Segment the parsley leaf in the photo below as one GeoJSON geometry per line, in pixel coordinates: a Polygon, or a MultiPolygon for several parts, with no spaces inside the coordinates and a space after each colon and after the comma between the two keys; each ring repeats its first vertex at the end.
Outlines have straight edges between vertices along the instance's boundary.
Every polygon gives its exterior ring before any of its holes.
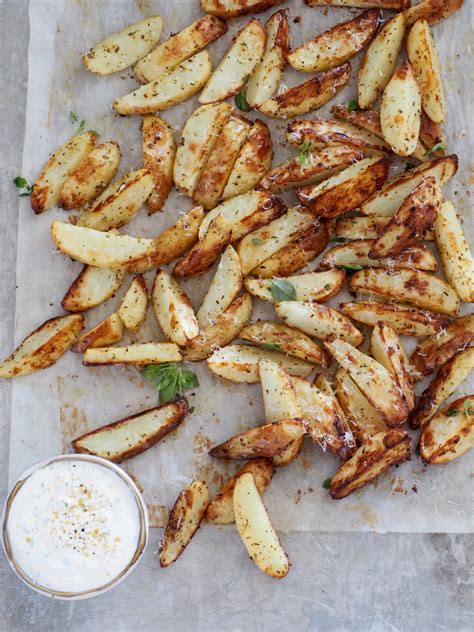
{"type": "Polygon", "coordinates": [[[429,156],[434,153],[441,150],[445,150],[446,148],[444,144],[440,142],[440,143],[435,144],[431,149],[429,149],[425,152],[425,156],[429,156]]]}
{"type": "Polygon", "coordinates": [[[358,264],[355,264],[351,265],[345,265],[339,266],[349,271],[358,271],[363,270],[363,266],[362,266],[358,264]]]}
{"type": "Polygon", "coordinates": [[[451,408],[449,409],[448,409],[446,413],[448,417],[455,416],[457,415],[459,411],[457,409],[451,408]]]}
{"type": "Polygon", "coordinates": [[[13,183],[18,189],[23,190],[19,194],[20,197],[25,197],[30,196],[33,188],[33,186],[30,186],[25,178],[21,176],[18,176],[13,179],[13,183]]]}
{"type": "Polygon", "coordinates": [[[354,110],[358,109],[358,101],[356,100],[350,100],[347,105],[347,108],[349,112],[353,112],[354,110]]]}
{"type": "Polygon", "coordinates": [[[262,344],[262,349],[268,350],[271,351],[281,351],[281,347],[278,343],[272,342],[267,342],[262,344]]]}
{"type": "Polygon", "coordinates": [[[305,163],[307,155],[309,151],[309,147],[310,145],[308,141],[304,141],[300,148],[299,161],[302,165],[305,163]]]}
{"type": "Polygon", "coordinates": [[[344,237],[336,236],[332,236],[329,240],[329,242],[344,243],[346,242],[346,239],[344,237]]]}
{"type": "Polygon", "coordinates": [[[258,246],[263,245],[264,241],[258,238],[253,238],[252,240],[252,244],[256,246],[258,246]]]}
{"type": "MultiPolygon", "coordinates": [[[[75,135],[83,134],[82,133],[87,130],[85,130],[86,121],[82,118],[79,122],[79,118],[78,116],[74,111],[70,111],[70,119],[73,124],[79,123],[78,127],[75,133],[75,135]]],[[[88,132],[92,133],[95,137],[99,137],[100,133],[95,130],[89,128],[88,132]]]]}
{"type": "Polygon", "coordinates": [[[277,302],[286,301],[291,301],[296,299],[296,289],[290,282],[283,279],[272,279],[269,288],[271,292],[272,296],[277,302]]]}
{"type": "Polygon", "coordinates": [[[472,404],[470,399],[465,399],[463,404],[464,412],[468,415],[474,415],[474,410],[472,410],[472,404]]]}
{"type": "Polygon", "coordinates": [[[332,480],[331,478],[326,478],[322,484],[322,487],[327,490],[329,489],[331,484],[332,480]]]}
{"type": "Polygon", "coordinates": [[[70,111],[70,119],[72,123],[76,123],[78,122],[78,118],[76,113],[74,111],[70,111]]]}
{"type": "MultiPolygon", "coordinates": [[[[246,97],[246,90],[242,89],[235,95],[234,100],[236,107],[243,111],[248,112],[252,109],[248,103],[246,97]]],[[[247,74],[243,79],[244,85],[248,83],[251,75],[247,74]]]]}
{"type": "Polygon", "coordinates": [[[153,364],[147,365],[142,369],[141,374],[147,379],[155,383],[159,393],[159,399],[160,403],[165,403],[171,401],[175,396],[180,395],[186,390],[189,390],[199,386],[198,379],[194,372],[182,368],[175,364],[169,363],[153,364]]]}

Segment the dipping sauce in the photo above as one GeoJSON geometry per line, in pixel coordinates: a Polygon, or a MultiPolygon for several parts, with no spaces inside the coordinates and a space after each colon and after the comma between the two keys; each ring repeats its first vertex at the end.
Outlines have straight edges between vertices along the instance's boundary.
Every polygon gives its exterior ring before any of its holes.
{"type": "Polygon", "coordinates": [[[98,589],[118,578],[135,557],[142,535],[141,519],[137,499],[130,486],[116,471],[97,462],[77,459],[54,460],[32,473],[13,497],[7,514],[6,533],[11,555],[26,576],[40,588],[58,592],[77,593],[98,589]]]}

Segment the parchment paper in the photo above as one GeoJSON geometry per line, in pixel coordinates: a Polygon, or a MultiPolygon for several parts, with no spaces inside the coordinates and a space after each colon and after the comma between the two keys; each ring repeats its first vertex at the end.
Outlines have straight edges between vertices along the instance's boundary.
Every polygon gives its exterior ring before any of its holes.
{"type": "MultiPolygon", "coordinates": [[[[137,84],[129,70],[102,79],[89,74],[80,63],[81,56],[88,48],[113,31],[148,15],[162,14],[165,24],[162,40],[202,15],[197,0],[138,1],[104,0],[31,0],[27,119],[22,174],[33,182],[47,157],[75,131],[69,115],[71,110],[86,120],[86,127],[100,131],[102,141],[115,138],[120,144],[123,156],[118,176],[141,165],[140,117],[119,118],[111,110],[112,99],[133,90],[137,84]]],[[[343,501],[332,501],[321,483],[336,471],[338,462],[308,441],[298,461],[277,471],[264,499],[279,530],[450,532],[472,532],[472,453],[446,466],[424,467],[417,456],[378,479],[375,483],[343,501]]],[[[44,371],[15,380],[13,387],[10,465],[10,482],[31,463],[70,449],[70,440],[83,432],[157,404],[157,392],[132,368],[85,368],[79,355],[68,352],[56,365],[44,371]]],[[[153,525],[161,527],[178,492],[193,477],[205,477],[213,494],[237,466],[209,458],[208,449],[237,432],[265,422],[259,385],[236,385],[218,379],[201,364],[192,364],[199,377],[200,387],[187,395],[193,410],[182,425],[156,446],[123,465],[144,491],[153,525]]],[[[82,266],[56,252],[49,235],[50,224],[55,218],[67,219],[69,214],[56,208],[36,218],[26,198],[20,198],[19,217],[15,345],[46,319],[62,313],[60,300],[82,266]]],[[[472,145],[467,131],[472,117],[472,94],[471,7],[465,6],[461,13],[434,28],[442,59],[450,115],[446,128],[449,150],[459,154],[461,168],[453,184],[446,189],[470,230],[468,189],[473,180],[472,145]]],[[[289,3],[293,47],[357,13],[353,10],[310,9],[298,0],[289,3]]],[[[188,199],[173,191],[163,211],[148,219],[145,209],[121,231],[138,236],[155,236],[192,206],[188,199]]],[[[285,122],[266,119],[271,126],[275,151],[274,166],[295,152],[284,145],[285,122]]],[[[87,328],[115,310],[130,281],[129,276],[115,298],[85,314],[87,328]]],[[[197,98],[162,113],[178,134],[185,120],[197,106],[197,98]]],[[[215,269],[184,284],[197,310],[215,269]]],[[[231,37],[245,22],[245,18],[231,21],[228,35],[209,47],[215,66],[230,43],[231,37]]],[[[332,103],[345,103],[356,96],[355,79],[361,55],[353,61],[353,82],[333,101],[316,114],[326,116],[332,103]]],[[[163,339],[152,311],[136,339],[142,341],[163,339]]],[[[309,77],[286,70],[284,84],[289,87],[309,77]]],[[[275,317],[271,307],[257,302],[254,317],[275,317]]],[[[404,338],[409,352],[415,341],[404,338]]],[[[340,293],[333,306],[347,297],[340,293]]],[[[267,20],[271,10],[259,17],[267,20]]],[[[469,392],[466,384],[459,393],[469,392]]]]}

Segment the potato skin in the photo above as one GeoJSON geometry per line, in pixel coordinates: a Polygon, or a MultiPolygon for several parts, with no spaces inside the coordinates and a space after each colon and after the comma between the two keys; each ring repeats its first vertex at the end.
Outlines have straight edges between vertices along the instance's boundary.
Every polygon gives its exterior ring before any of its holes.
{"type": "Polygon", "coordinates": [[[173,184],[173,170],[176,147],[172,130],[164,120],[156,116],[144,116],[141,127],[142,135],[143,165],[151,174],[153,178],[154,188],[147,201],[148,210],[150,215],[162,209],[173,184]]]}
{"type": "Polygon", "coordinates": [[[283,0],[201,0],[201,8],[208,13],[222,18],[226,20],[237,17],[250,14],[259,13],[264,11],[283,2],[283,0]]]}

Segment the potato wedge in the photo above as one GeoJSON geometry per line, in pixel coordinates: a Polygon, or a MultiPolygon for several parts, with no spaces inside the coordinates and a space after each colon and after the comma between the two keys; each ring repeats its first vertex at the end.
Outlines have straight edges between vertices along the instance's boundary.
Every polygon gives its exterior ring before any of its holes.
{"type": "Polygon", "coordinates": [[[262,391],[266,423],[271,424],[290,419],[296,419],[302,417],[302,412],[298,402],[297,394],[290,377],[279,365],[272,361],[267,359],[261,359],[258,364],[258,368],[262,391]]]}
{"type": "Polygon", "coordinates": [[[136,64],[134,68],[134,75],[141,83],[146,84],[158,79],[160,75],[171,70],[203,49],[209,44],[226,33],[228,29],[226,23],[217,17],[210,15],[205,15],[177,33],[173,34],[170,38],[158,46],[136,64]]]}
{"type": "Polygon", "coordinates": [[[163,21],[160,16],[153,16],[139,21],[124,28],[112,34],[94,46],[82,58],[83,63],[90,72],[102,76],[120,71],[135,63],[146,55],[156,46],[162,33],[163,21]]]}
{"type": "Polygon", "coordinates": [[[215,317],[215,321],[208,325],[199,332],[199,334],[187,343],[183,351],[184,360],[193,361],[203,360],[210,356],[216,348],[223,347],[239,337],[240,332],[250,319],[252,314],[252,299],[249,294],[245,294],[238,298],[224,311],[220,313],[215,317]]]}
{"type": "Polygon", "coordinates": [[[189,99],[202,89],[211,75],[212,69],[212,63],[209,53],[205,50],[184,61],[168,72],[162,74],[155,80],[128,94],[113,100],[112,107],[118,114],[126,116],[152,114],[164,110],[181,103],[189,99]]]}
{"type": "Polygon", "coordinates": [[[474,302],[474,260],[461,224],[453,204],[448,201],[441,205],[434,224],[436,239],[444,272],[448,280],[463,301],[470,303],[474,302]]]}
{"type": "Polygon", "coordinates": [[[61,191],[70,174],[76,170],[92,151],[94,148],[96,137],[92,132],[85,132],[71,138],[54,152],[44,166],[40,174],[34,184],[31,194],[31,207],[35,214],[40,214],[59,203],[61,191]]]}
{"type": "Polygon", "coordinates": [[[61,189],[57,205],[65,209],[71,209],[79,207],[93,200],[101,193],[114,177],[118,169],[121,157],[121,153],[118,143],[111,141],[95,147],[68,176],[61,189]]]}
{"type": "MultiPolygon", "coordinates": [[[[335,231],[334,236],[343,239],[355,240],[376,239],[388,225],[390,221],[390,217],[362,216],[358,217],[352,217],[337,219],[335,226],[335,231]]],[[[434,231],[430,229],[423,232],[422,239],[426,241],[434,241],[434,231]]]]}
{"type": "MultiPolygon", "coordinates": [[[[421,117],[420,132],[420,141],[429,149],[440,144],[445,148],[447,143],[447,138],[440,125],[441,124],[436,123],[429,118],[422,109],[421,117]]],[[[443,157],[446,153],[444,149],[439,149],[431,154],[436,157],[443,157]]]]}
{"type": "Polygon", "coordinates": [[[209,14],[218,16],[226,20],[236,17],[264,11],[271,7],[282,3],[283,0],[201,0],[201,8],[209,14]]]}
{"type": "Polygon", "coordinates": [[[405,33],[405,18],[403,13],[398,13],[384,24],[365,52],[358,74],[358,103],[361,108],[369,108],[376,102],[383,92],[394,72],[399,54],[401,50],[405,33]]]}
{"type": "Polygon", "coordinates": [[[353,432],[357,435],[363,434],[364,438],[375,435],[380,432],[386,431],[388,427],[379,411],[370,403],[346,370],[341,367],[335,372],[334,379],[334,383],[336,395],[342,409],[346,417],[351,423],[355,422],[357,429],[355,427],[353,432]]]}
{"type": "Polygon", "coordinates": [[[367,8],[376,8],[399,11],[409,8],[412,0],[305,0],[305,4],[312,7],[319,6],[344,7],[367,8]]]}
{"type": "Polygon", "coordinates": [[[258,362],[262,359],[269,359],[276,363],[284,370],[291,375],[295,375],[305,377],[311,373],[314,368],[314,365],[296,358],[289,357],[281,353],[265,350],[247,345],[231,345],[217,350],[207,359],[206,363],[210,371],[228,380],[239,383],[259,383],[258,362]]]}
{"type": "Polygon", "coordinates": [[[114,312],[100,323],[84,334],[80,336],[71,348],[72,351],[82,353],[88,348],[103,347],[111,345],[121,340],[124,332],[124,325],[117,312],[114,312]]]}
{"type": "Polygon", "coordinates": [[[359,128],[370,132],[377,137],[383,139],[383,135],[380,122],[380,113],[373,110],[356,108],[349,110],[347,105],[336,104],[331,107],[331,113],[339,120],[350,123],[359,128]]]}
{"type": "Polygon", "coordinates": [[[273,156],[273,149],[271,135],[268,126],[262,121],[257,119],[254,123],[230,174],[222,195],[223,200],[246,193],[256,187],[261,178],[270,170],[273,156]]]}
{"type": "Polygon", "coordinates": [[[119,317],[128,330],[134,332],[138,332],[146,317],[148,301],[148,293],[145,281],[142,275],[136,275],[122,299],[118,312],[119,317]]]}
{"type": "Polygon", "coordinates": [[[434,25],[450,16],[454,12],[460,9],[464,0],[421,0],[421,2],[406,10],[405,14],[407,26],[410,26],[420,19],[427,20],[430,25],[434,25]]]}
{"type": "Polygon", "coordinates": [[[258,345],[263,349],[279,351],[293,357],[299,358],[313,364],[320,364],[327,367],[330,363],[330,359],[327,353],[314,341],[309,337],[297,330],[282,324],[270,321],[258,321],[248,325],[240,332],[239,337],[244,340],[252,342],[258,345]]]}
{"type": "Polygon", "coordinates": [[[61,302],[61,306],[66,310],[72,312],[80,312],[85,311],[104,302],[113,296],[123,282],[124,276],[124,271],[120,269],[97,268],[87,265],[85,265],[77,277],[68,289],[61,302]]]}
{"type": "Polygon", "coordinates": [[[351,458],[340,466],[331,481],[329,492],[332,498],[337,499],[344,498],[371,482],[391,466],[402,463],[410,458],[410,436],[401,429],[391,429],[373,436],[357,450],[351,458]]]}
{"type": "Polygon", "coordinates": [[[248,472],[238,477],[234,488],[233,501],[235,519],[238,531],[249,555],[260,569],[272,577],[281,578],[287,575],[290,567],[290,562],[273,527],[271,520],[263,503],[252,474],[248,472]]]}
{"type": "Polygon", "coordinates": [[[302,72],[318,72],[331,69],[349,60],[367,45],[374,36],[378,28],[382,13],[374,8],[357,15],[354,19],[338,24],[297,48],[292,50],[288,56],[288,62],[295,69],[302,72]]]}
{"type": "Polygon", "coordinates": [[[79,218],[78,225],[84,227],[105,231],[119,227],[130,221],[138,212],[152,192],[154,187],[153,175],[146,169],[139,170],[130,172],[108,187],[97,199],[91,208],[79,218]]]}
{"type": "Polygon", "coordinates": [[[232,107],[227,103],[218,103],[198,107],[186,122],[183,129],[178,143],[173,171],[173,176],[175,184],[181,191],[192,197],[206,162],[220,134],[223,127],[231,115],[232,107]]]}
{"type": "Polygon", "coordinates": [[[292,301],[284,301],[275,304],[275,309],[278,316],[287,324],[300,330],[309,335],[322,340],[327,340],[334,336],[339,337],[357,346],[363,343],[364,337],[362,333],[354,326],[348,318],[329,306],[316,303],[292,301]]]}
{"type": "Polygon", "coordinates": [[[443,315],[430,312],[425,310],[421,311],[410,307],[400,306],[391,303],[371,302],[349,302],[339,304],[340,311],[350,318],[369,326],[375,327],[379,322],[383,322],[389,325],[396,333],[408,336],[426,336],[435,334],[441,329],[447,326],[449,319],[443,315]]]}
{"type": "Polygon", "coordinates": [[[432,418],[424,428],[420,438],[419,451],[423,462],[431,464],[445,464],[461,456],[470,449],[474,447],[474,395],[469,395],[460,398],[449,404],[432,418]]]}
{"type": "Polygon", "coordinates": [[[351,73],[351,66],[348,62],[340,66],[319,73],[309,80],[303,83],[288,89],[275,97],[264,102],[259,108],[262,113],[271,117],[284,119],[302,115],[319,108],[335,96],[348,83],[351,73]]]}
{"type": "Polygon", "coordinates": [[[166,567],[175,561],[182,553],[197,530],[204,515],[209,501],[207,484],[203,481],[197,480],[193,480],[190,485],[180,492],[170,513],[168,524],[165,530],[160,546],[159,559],[161,567],[166,567]]]}
{"type": "Polygon", "coordinates": [[[297,189],[296,193],[300,201],[308,206],[315,215],[333,218],[356,209],[369,197],[381,187],[387,178],[389,167],[389,160],[384,157],[370,157],[359,161],[335,175],[320,183],[297,189]]]}
{"type": "Polygon", "coordinates": [[[49,319],[25,338],[21,344],[16,348],[10,356],[0,363],[0,377],[9,378],[29,374],[48,367],[55,363],[75,341],[84,324],[83,315],[73,314],[49,319]]]}
{"type": "Polygon", "coordinates": [[[146,115],[143,119],[141,127],[142,137],[143,165],[153,177],[153,189],[147,201],[149,215],[161,210],[167,198],[173,184],[173,168],[176,151],[176,146],[172,129],[161,117],[146,115]]]}
{"type": "Polygon", "coordinates": [[[392,300],[396,300],[409,303],[422,309],[426,308],[432,311],[451,316],[457,314],[459,307],[459,298],[451,286],[441,279],[429,273],[417,270],[403,269],[398,270],[378,268],[368,268],[354,274],[349,282],[350,289],[364,294],[371,294],[392,300]]]}
{"type": "Polygon", "coordinates": [[[338,453],[338,456],[344,460],[348,457],[353,448],[356,444],[355,437],[352,432],[352,428],[355,424],[354,420],[348,419],[335,393],[331,384],[325,374],[319,373],[313,381],[314,386],[329,398],[334,409],[341,422],[345,434],[344,437],[344,449],[338,453]],[[345,449],[350,447],[350,450],[345,449]]]}
{"type": "MultiPolygon", "coordinates": [[[[286,277],[284,280],[291,284],[296,292],[295,300],[299,301],[320,302],[328,299],[335,295],[340,291],[344,284],[345,274],[343,270],[330,270],[326,272],[310,272],[298,275],[286,277]]],[[[260,299],[274,303],[277,302],[272,293],[272,287],[271,280],[259,278],[255,279],[249,277],[245,282],[246,289],[252,294],[260,299]]]]}
{"type": "Polygon", "coordinates": [[[174,343],[138,343],[124,346],[90,348],[86,349],[83,356],[83,364],[86,366],[92,366],[122,364],[144,365],[149,364],[156,364],[168,362],[180,362],[182,358],[178,345],[174,343]]]}
{"type": "Polygon", "coordinates": [[[156,317],[165,335],[173,342],[179,345],[184,346],[199,334],[199,326],[190,301],[187,295],[177,282],[168,273],[163,270],[158,270],[155,279],[152,292],[152,303],[156,317]]]}
{"type": "Polygon", "coordinates": [[[243,474],[248,472],[252,474],[258,491],[261,495],[264,493],[271,481],[274,471],[274,466],[270,460],[263,458],[258,458],[250,461],[240,468],[237,472],[220,490],[209,504],[206,511],[205,517],[207,521],[213,524],[231,524],[235,522],[233,502],[233,493],[237,479],[243,474]]]}
{"type": "Polygon", "coordinates": [[[141,412],[98,428],[77,438],[72,441],[72,447],[76,453],[89,454],[101,457],[116,463],[120,463],[139,454],[153,446],[183,421],[188,409],[188,403],[183,397],[170,402],[141,412]]]}

